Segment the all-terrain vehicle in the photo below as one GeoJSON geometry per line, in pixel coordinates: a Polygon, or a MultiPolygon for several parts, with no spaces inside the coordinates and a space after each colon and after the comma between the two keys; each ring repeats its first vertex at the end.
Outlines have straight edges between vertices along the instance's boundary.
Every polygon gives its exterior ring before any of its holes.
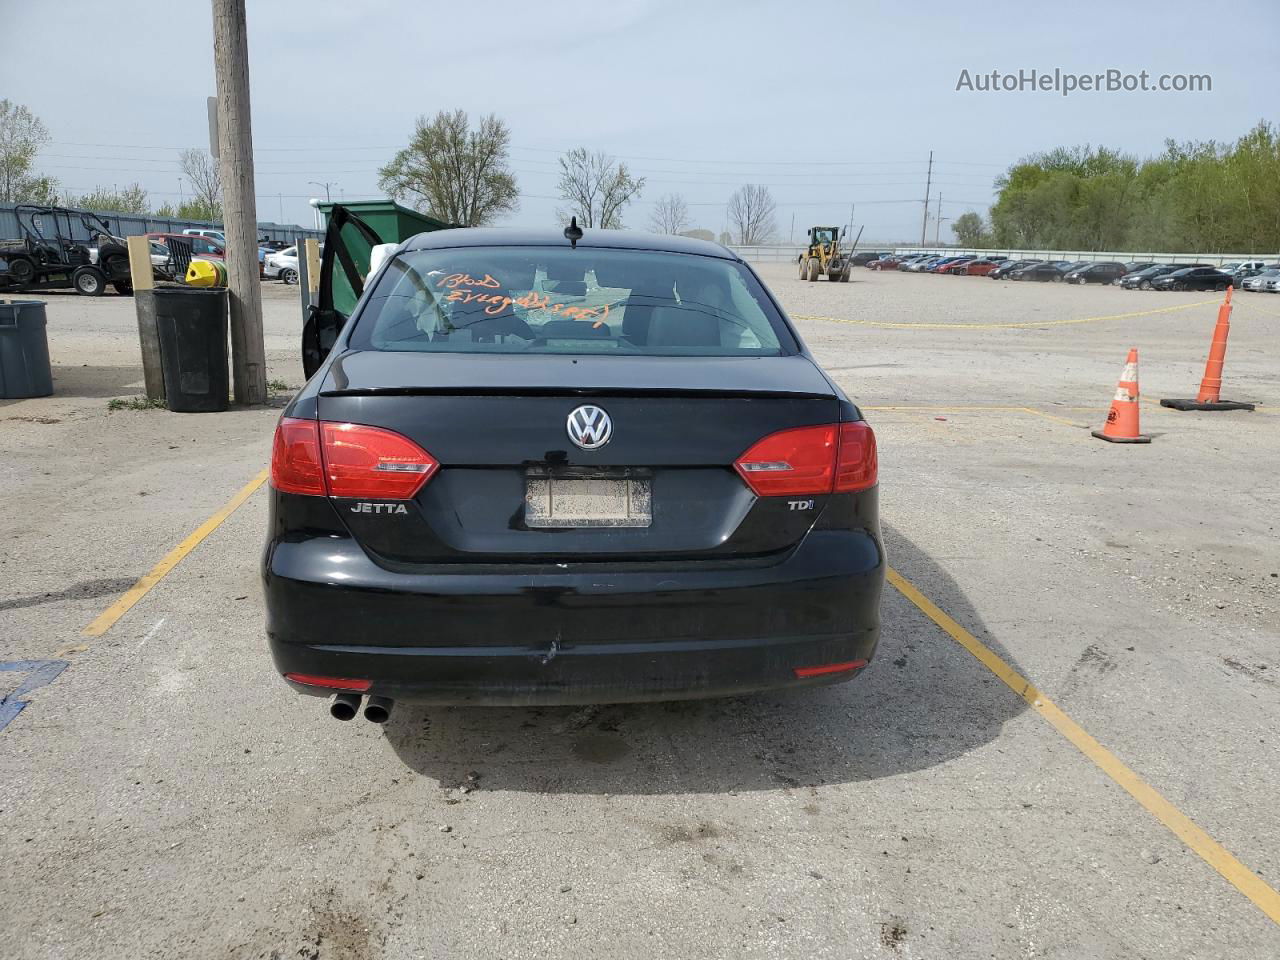
{"type": "Polygon", "coordinates": [[[95,296],[103,294],[109,282],[122,295],[132,295],[127,247],[124,240],[113,235],[108,224],[94,213],[50,206],[20,205],[14,209],[21,238],[0,240],[0,290],[23,291],[72,287],[82,295],[95,296]],[[76,224],[82,229],[78,232],[86,239],[77,238],[76,224]]]}

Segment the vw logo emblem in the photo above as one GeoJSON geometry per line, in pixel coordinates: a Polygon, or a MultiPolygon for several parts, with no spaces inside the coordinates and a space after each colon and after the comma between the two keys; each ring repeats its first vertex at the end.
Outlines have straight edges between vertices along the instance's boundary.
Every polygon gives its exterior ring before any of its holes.
{"type": "Polygon", "coordinates": [[[567,432],[570,439],[580,448],[586,450],[595,450],[608,443],[612,434],[612,422],[609,416],[603,409],[593,405],[584,405],[576,408],[569,415],[567,422],[567,432]]]}

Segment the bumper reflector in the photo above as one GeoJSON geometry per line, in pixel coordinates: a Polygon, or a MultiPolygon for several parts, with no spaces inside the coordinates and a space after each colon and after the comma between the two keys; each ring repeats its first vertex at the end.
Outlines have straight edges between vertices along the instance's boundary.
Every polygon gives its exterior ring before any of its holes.
{"type": "Polygon", "coordinates": [[[311,686],[344,691],[363,692],[368,690],[371,685],[371,681],[367,679],[330,677],[292,673],[285,673],[285,678],[293,682],[311,686]]]}
{"type": "Polygon", "coordinates": [[[799,678],[806,678],[830,674],[853,671],[863,668],[868,664],[865,659],[816,666],[795,668],[794,673],[799,678]]]}

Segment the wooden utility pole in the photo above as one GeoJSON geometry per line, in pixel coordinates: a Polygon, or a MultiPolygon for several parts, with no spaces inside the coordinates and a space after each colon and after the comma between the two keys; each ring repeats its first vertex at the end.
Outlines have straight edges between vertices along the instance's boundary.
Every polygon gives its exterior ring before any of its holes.
{"type": "Polygon", "coordinates": [[[266,370],[258,254],[258,239],[252,142],[245,0],[212,0],[215,68],[217,88],[218,160],[222,189],[229,295],[234,396],[237,403],[258,405],[267,401],[266,370]]]}

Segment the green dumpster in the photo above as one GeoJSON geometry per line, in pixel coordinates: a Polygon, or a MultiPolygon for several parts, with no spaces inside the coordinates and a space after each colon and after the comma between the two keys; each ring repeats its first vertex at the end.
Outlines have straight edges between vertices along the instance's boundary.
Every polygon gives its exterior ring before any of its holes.
{"type": "MultiPolygon", "coordinates": [[[[386,243],[397,243],[421,233],[450,228],[456,226],[402,206],[390,199],[334,203],[322,203],[318,205],[328,228],[331,209],[340,205],[371,230],[386,243]]],[[[341,229],[341,241],[351,254],[354,263],[367,270],[371,248],[367,238],[358,230],[348,224],[341,229]]],[[[358,299],[341,270],[335,270],[332,283],[333,307],[345,316],[349,316],[358,299]]]]}

